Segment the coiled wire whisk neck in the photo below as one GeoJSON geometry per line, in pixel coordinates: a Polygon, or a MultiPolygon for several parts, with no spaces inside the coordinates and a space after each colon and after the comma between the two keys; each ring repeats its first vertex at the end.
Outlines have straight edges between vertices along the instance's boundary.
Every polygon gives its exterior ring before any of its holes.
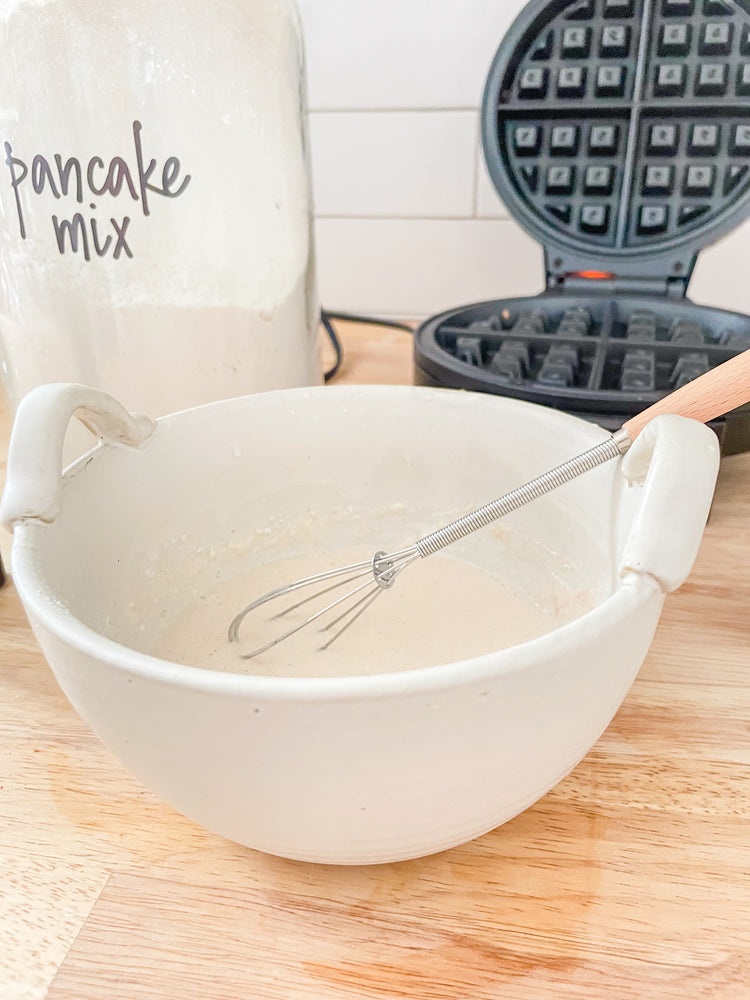
{"type": "Polygon", "coordinates": [[[415,543],[420,555],[424,557],[435,553],[553,490],[569,482],[584,473],[625,453],[632,442],[625,432],[619,431],[608,439],[583,453],[502,496],[422,538],[415,543]]]}

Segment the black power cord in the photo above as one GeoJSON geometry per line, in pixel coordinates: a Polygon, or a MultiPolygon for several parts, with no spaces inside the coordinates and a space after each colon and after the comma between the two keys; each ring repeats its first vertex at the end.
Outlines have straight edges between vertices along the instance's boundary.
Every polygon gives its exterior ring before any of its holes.
{"type": "Polygon", "coordinates": [[[335,354],[335,360],[333,366],[324,373],[324,381],[327,383],[337,374],[341,367],[343,360],[343,349],[340,341],[327,313],[322,309],[320,320],[328,335],[335,354]]]}
{"type": "Polygon", "coordinates": [[[399,329],[410,333],[414,332],[413,328],[406,323],[382,319],[374,317],[348,313],[324,311],[329,319],[352,322],[399,329]]]}
{"type": "Polygon", "coordinates": [[[339,338],[333,325],[332,320],[358,323],[402,330],[413,334],[413,328],[404,323],[355,314],[348,313],[332,312],[322,309],[320,319],[323,326],[329,338],[335,354],[335,360],[333,365],[324,375],[325,382],[329,382],[340,370],[343,360],[343,349],[339,338]]]}

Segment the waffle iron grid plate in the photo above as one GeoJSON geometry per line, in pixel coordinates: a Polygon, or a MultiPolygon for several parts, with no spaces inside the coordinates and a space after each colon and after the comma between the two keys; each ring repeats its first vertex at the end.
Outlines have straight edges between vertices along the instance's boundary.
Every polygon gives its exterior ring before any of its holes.
{"type": "MultiPolygon", "coordinates": [[[[538,297],[482,303],[448,312],[424,322],[415,336],[416,381],[500,393],[559,407],[612,427],[701,372],[750,347],[750,317],[692,304],[684,295],[699,251],[750,215],[750,3],[743,0],[532,0],[518,17],[498,49],[487,79],[482,114],[484,154],[493,183],[511,213],[545,248],[547,291],[538,297]],[[603,280],[581,277],[592,272],[608,276],[603,280]]],[[[750,445],[750,421],[736,420],[729,451],[750,445]]]]}

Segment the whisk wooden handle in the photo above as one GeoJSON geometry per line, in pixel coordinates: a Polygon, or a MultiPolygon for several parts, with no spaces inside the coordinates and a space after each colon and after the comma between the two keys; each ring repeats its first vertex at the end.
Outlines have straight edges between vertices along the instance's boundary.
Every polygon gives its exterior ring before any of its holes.
{"type": "Polygon", "coordinates": [[[622,428],[633,441],[648,422],[660,414],[673,414],[692,418],[704,423],[724,414],[750,400],[750,350],[747,350],[704,374],[659,401],[626,422],[622,428]]]}

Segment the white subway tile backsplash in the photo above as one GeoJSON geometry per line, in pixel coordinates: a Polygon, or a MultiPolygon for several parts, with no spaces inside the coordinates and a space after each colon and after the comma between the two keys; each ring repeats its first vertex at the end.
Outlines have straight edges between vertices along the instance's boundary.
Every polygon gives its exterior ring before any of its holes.
{"type": "Polygon", "coordinates": [[[688,293],[694,302],[750,314],[750,269],[748,265],[750,258],[750,219],[716,244],[701,252],[688,293]]]}
{"type": "Polygon", "coordinates": [[[479,107],[486,74],[497,46],[525,0],[304,0],[299,0],[305,29],[319,276],[322,301],[328,308],[420,317],[476,299],[532,293],[541,289],[543,283],[542,252],[507,216],[485,173],[478,142],[479,107]]]}
{"type": "Polygon", "coordinates": [[[396,0],[299,0],[306,37],[309,106],[311,110],[366,109],[449,109],[478,107],[490,62],[506,30],[524,4],[524,0],[396,0]]]}
{"type": "Polygon", "coordinates": [[[494,219],[509,218],[508,209],[498,195],[490,179],[485,162],[483,153],[480,147],[477,154],[476,167],[477,175],[476,179],[477,191],[477,216],[481,218],[494,219]]]}
{"type": "Polygon", "coordinates": [[[309,115],[313,170],[313,186],[317,215],[322,216],[390,216],[446,218],[472,217],[476,148],[477,113],[471,112],[319,112],[309,115]]]}
{"type": "Polygon", "coordinates": [[[544,288],[544,272],[541,248],[511,220],[318,219],[316,225],[321,303],[329,310],[363,311],[368,313],[420,317],[475,301],[507,296],[536,294],[544,288]]]}

